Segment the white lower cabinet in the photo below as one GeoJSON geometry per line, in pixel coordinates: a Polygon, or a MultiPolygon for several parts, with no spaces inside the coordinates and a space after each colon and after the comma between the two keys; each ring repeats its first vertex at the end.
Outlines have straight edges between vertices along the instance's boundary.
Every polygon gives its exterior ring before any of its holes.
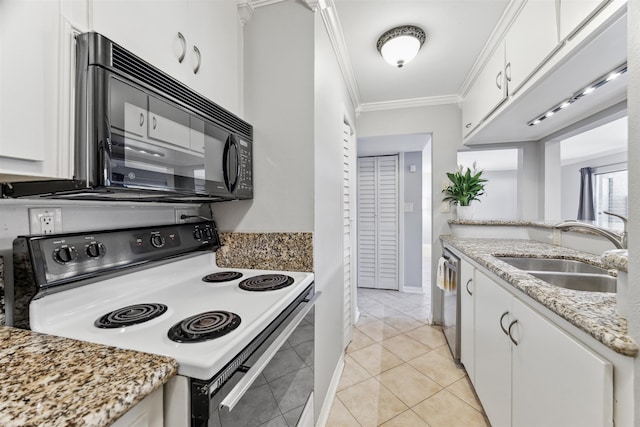
{"type": "Polygon", "coordinates": [[[461,361],[465,368],[472,383],[475,384],[475,318],[475,300],[474,296],[475,290],[475,269],[472,265],[465,261],[461,260],[460,279],[461,288],[459,289],[461,302],[460,313],[460,321],[461,361]]]}
{"type": "Polygon", "coordinates": [[[613,365],[597,355],[539,314],[480,271],[475,270],[475,389],[493,427],[511,426],[524,427],[600,427],[613,425],[613,365]]]}

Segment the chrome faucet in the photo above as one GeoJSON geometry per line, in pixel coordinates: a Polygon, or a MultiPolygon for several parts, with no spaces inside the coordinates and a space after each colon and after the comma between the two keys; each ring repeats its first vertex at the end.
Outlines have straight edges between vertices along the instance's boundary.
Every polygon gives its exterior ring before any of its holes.
{"type": "Polygon", "coordinates": [[[578,220],[569,220],[561,222],[555,225],[554,228],[559,230],[566,231],[571,228],[581,228],[589,230],[598,235],[605,237],[615,245],[619,249],[627,249],[627,241],[628,237],[627,226],[628,219],[621,215],[608,211],[604,211],[605,214],[619,218],[623,221],[624,228],[622,234],[615,233],[592,224],[576,221],[578,220]]]}

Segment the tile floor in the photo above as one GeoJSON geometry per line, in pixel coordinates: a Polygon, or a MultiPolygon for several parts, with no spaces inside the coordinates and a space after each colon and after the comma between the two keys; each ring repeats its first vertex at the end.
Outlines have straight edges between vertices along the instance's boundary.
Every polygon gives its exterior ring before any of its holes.
{"type": "Polygon", "coordinates": [[[328,427],[382,426],[387,427],[490,427],[464,370],[455,366],[441,330],[427,324],[429,309],[429,298],[423,295],[381,290],[358,289],[358,306],[362,314],[353,332],[353,339],[347,350],[344,369],[327,423],[328,427]]]}

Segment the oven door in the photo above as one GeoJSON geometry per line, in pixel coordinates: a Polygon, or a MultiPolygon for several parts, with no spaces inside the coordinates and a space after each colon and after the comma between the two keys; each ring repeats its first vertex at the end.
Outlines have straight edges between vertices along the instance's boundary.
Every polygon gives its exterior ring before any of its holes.
{"type": "MultiPolygon", "coordinates": [[[[198,418],[198,414],[192,413],[192,425],[199,427],[207,426],[234,427],[238,426],[247,427],[259,426],[267,422],[285,426],[313,426],[313,411],[312,396],[314,377],[314,305],[321,293],[317,293],[311,298],[297,306],[258,349],[240,366],[223,386],[209,395],[208,409],[209,419],[205,421],[206,416],[198,418]]],[[[192,382],[192,406],[194,402],[193,380],[192,382]]],[[[210,389],[215,386],[209,383],[210,389]]]]}

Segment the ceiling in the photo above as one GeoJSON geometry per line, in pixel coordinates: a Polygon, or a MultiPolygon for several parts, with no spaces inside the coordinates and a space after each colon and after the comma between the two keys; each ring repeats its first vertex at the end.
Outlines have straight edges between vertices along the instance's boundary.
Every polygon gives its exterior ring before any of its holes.
{"type": "Polygon", "coordinates": [[[628,120],[626,116],[624,117],[588,131],[566,139],[561,141],[561,160],[563,165],[619,153],[626,153],[628,144],[628,120]]]}
{"type": "Polygon", "coordinates": [[[509,0],[333,0],[336,18],[332,31],[341,39],[346,52],[342,57],[343,67],[352,73],[351,86],[352,98],[356,98],[360,108],[383,108],[409,100],[430,104],[457,102],[468,77],[510,2],[509,0]],[[419,26],[427,33],[427,39],[417,57],[403,68],[396,68],[386,63],[376,49],[376,41],[382,33],[394,27],[407,24],[419,26]]]}

